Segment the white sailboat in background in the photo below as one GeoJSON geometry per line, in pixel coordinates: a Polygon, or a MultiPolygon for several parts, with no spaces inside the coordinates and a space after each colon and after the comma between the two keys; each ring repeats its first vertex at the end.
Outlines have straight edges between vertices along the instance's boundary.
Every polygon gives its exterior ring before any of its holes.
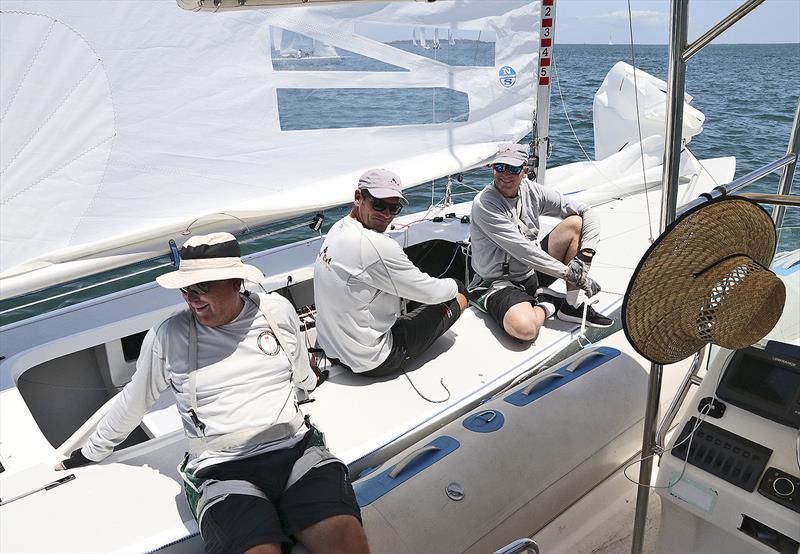
{"type": "MultiPolygon", "coordinates": [[[[5,298],[163,254],[167,240],[221,228],[235,232],[348,202],[358,175],[367,167],[387,167],[411,186],[480,166],[492,158],[498,142],[521,140],[548,110],[535,99],[546,82],[536,78],[543,2],[466,0],[428,4],[380,3],[367,10],[357,6],[316,6],[295,10],[184,11],[170,3],[100,2],[96,4],[2,0],[0,7],[3,211],[0,223],[0,297],[5,298]],[[469,111],[465,121],[384,126],[379,118],[335,129],[314,121],[299,130],[282,131],[286,118],[315,106],[288,102],[294,91],[404,88],[448,88],[466,95],[469,111]],[[400,21],[427,50],[424,26],[458,31],[496,30],[493,66],[449,66],[371,39],[359,32],[359,24],[395,25],[400,21]],[[269,58],[303,58],[303,48],[291,46],[293,35],[354,53],[403,71],[282,71],[269,58]],[[312,158],[325,174],[299,171],[312,158]],[[34,218],[44,207],[59,218],[34,218]]],[[[647,367],[619,333],[572,356],[582,330],[564,322],[547,323],[535,345],[511,343],[482,314],[469,310],[405,378],[368,382],[336,366],[305,409],[324,428],[330,448],[350,466],[373,550],[389,552],[451,551],[486,552],[546,528],[639,452],[647,367]]],[[[167,393],[148,414],[127,445],[103,463],[73,471],[74,478],[44,492],[41,487],[62,477],[51,466],[85,439],[133,371],[144,331],[179,307],[180,299],[153,284],[145,284],[1,327],[0,394],[0,499],[17,499],[0,507],[0,551],[199,551],[202,547],[175,468],[186,446],[179,417],[167,393]],[[44,524],[33,514],[59,513],[44,524]]],[[[639,258],[648,247],[661,195],[665,83],[625,64],[616,65],[595,96],[595,143],[609,146],[592,160],[547,170],[546,184],[597,204],[605,234],[592,270],[606,290],[598,296],[597,311],[616,311],[639,258]],[[638,89],[639,110],[630,107],[638,89]]],[[[390,233],[428,273],[465,276],[470,204],[439,203],[424,213],[399,217],[390,233]]],[[[315,238],[248,256],[268,277],[263,286],[291,298],[298,309],[314,304],[310,269],[322,240],[315,238]]],[[[732,179],[736,162],[731,157],[699,161],[683,150],[679,204],[732,179]]],[[[703,114],[685,104],[682,136],[685,143],[702,130],[703,114]]],[[[671,400],[681,372],[665,379],[664,405],[671,400]]],[[[303,314],[313,341],[313,309],[303,314]]]]}
{"type": "Polygon", "coordinates": [[[313,60],[336,61],[342,61],[334,46],[305,36],[299,33],[277,28],[273,30],[273,48],[272,55],[274,59],[313,60]]]}

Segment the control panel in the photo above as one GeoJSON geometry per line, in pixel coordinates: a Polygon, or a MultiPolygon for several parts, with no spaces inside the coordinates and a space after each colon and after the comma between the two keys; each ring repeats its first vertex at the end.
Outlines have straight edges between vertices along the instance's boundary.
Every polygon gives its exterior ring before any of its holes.
{"type": "Polygon", "coordinates": [[[750,492],[754,490],[771,454],[772,450],[707,422],[700,422],[693,416],[685,425],[671,454],[734,485],[750,492]],[[694,437],[690,442],[688,437],[694,430],[694,437]]]}
{"type": "Polygon", "coordinates": [[[796,512],[800,513],[800,478],[773,467],[768,467],[758,487],[758,492],[764,496],[796,512]]]}

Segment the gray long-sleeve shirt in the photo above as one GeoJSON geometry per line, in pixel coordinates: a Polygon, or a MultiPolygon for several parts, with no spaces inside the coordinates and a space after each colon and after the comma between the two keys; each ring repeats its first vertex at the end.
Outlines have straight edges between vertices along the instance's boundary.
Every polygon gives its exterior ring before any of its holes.
{"type": "Polygon", "coordinates": [[[317,311],[316,325],[319,344],[328,356],[342,360],[355,372],[369,371],[380,365],[388,356],[393,345],[391,329],[401,312],[401,302],[403,298],[425,304],[434,304],[454,299],[458,290],[455,280],[434,278],[419,270],[408,258],[398,243],[389,236],[364,228],[362,224],[348,215],[334,225],[328,233],[314,267],[314,292],[317,311]]]}
{"type": "Polygon", "coordinates": [[[583,203],[562,195],[554,190],[527,179],[523,179],[516,198],[506,198],[491,184],[485,187],[473,200],[471,216],[472,267],[484,280],[494,280],[503,277],[503,263],[508,259],[510,280],[524,280],[536,271],[563,279],[567,266],[543,250],[539,244],[540,223],[539,218],[544,215],[565,218],[571,215],[580,215],[583,220],[580,248],[594,248],[599,239],[599,222],[596,212],[583,203]],[[516,204],[522,199],[521,210],[516,204]],[[519,225],[516,215],[519,209],[519,225]]]}
{"type": "MultiPolygon", "coordinates": [[[[266,427],[291,420],[297,414],[297,402],[294,387],[310,391],[316,386],[316,377],[310,368],[306,346],[294,308],[287,300],[277,294],[255,295],[245,302],[240,314],[230,323],[215,328],[197,324],[198,362],[196,382],[199,419],[205,423],[207,437],[221,435],[259,426],[266,427]],[[289,352],[284,354],[261,310],[271,310],[289,352]],[[293,372],[287,355],[292,357],[294,366],[293,372]]],[[[182,310],[149,331],[143,343],[135,374],[119,395],[82,450],[87,459],[98,461],[104,458],[139,424],[147,410],[153,405],[166,388],[173,386],[179,411],[186,427],[193,427],[188,413],[191,407],[189,391],[189,326],[193,324],[189,310],[182,310]]],[[[291,446],[297,440],[227,448],[221,451],[205,451],[192,461],[187,469],[192,470],[236,458],[247,457],[278,448],[291,446]]]]}

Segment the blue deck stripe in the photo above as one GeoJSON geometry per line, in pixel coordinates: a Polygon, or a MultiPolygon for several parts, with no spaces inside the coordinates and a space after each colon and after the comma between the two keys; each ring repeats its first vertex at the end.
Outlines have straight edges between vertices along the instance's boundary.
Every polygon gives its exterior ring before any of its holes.
{"type": "Polygon", "coordinates": [[[528,395],[523,394],[525,386],[504,398],[505,401],[515,406],[521,407],[529,404],[597,367],[602,365],[619,355],[620,351],[616,349],[608,347],[600,347],[595,349],[603,354],[602,356],[592,356],[583,361],[579,367],[572,372],[568,372],[566,369],[572,362],[568,362],[554,372],[564,376],[561,378],[555,378],[545,381],[539,385],[528,395]]]}
{"type": "Polygon", "coordinates": [[[389,477],[389,473],[394,469],[394,465],[376,476],[366,480],[355,483],[354,488],[359,506],[365,507],[416,475],[459,448],[460,444],[456,439],[448,436],[439,436],[428,444],[437,447],[441,450],[425,453],[409,464],[400,474],[393,479],[389,477]]]}

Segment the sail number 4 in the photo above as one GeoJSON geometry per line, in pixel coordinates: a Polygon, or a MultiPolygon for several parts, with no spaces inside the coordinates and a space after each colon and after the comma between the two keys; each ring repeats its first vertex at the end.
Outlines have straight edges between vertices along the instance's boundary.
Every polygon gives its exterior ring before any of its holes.
{"type": "Polygon", "coordinates": [[[508,66],[504,66],[499,69],[499,79],[502,86],[508,88],[514,85],[516,81],[517,75],[516,71],[512,67],[508,66]]]}

